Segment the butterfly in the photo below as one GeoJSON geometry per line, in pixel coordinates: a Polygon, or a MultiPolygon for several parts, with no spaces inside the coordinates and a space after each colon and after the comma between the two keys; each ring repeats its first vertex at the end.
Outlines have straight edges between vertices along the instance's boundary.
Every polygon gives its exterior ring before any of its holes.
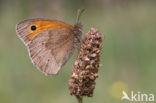
{"type": "Polygon", "coordinates": [[[16,26],[16,31],[18,36],[24,43],[28,50],[30,58],[31,58],[32,62],[39,70],[43,72],[47,75],[54,75],[58,74],[58,73],[61,68],[67,61],[71,56],[75,49],[80,43],[81,42],[81,38],[82,32],[81,33],[82,25],[78,24],[74,26],[71,25],[61,21],[48,19],[40,18],[35,18],[33,19],[29,19],[22,21],[18,24],[16,26]]]}
{"type": "Polygon", "coordinates": [[[80,22],[79,24],[79,20],[80,16],[85,9],[80,10],[80,8],[78,11],[76,24],[73,26],[64,22],[56,20],[41,18],[27,19],[20,22],[16,25],[16,31],[18,36],[23,42],[27,48],[31,60],[34,65],[41,71],[47,75],[56,75],[62,67],[68,60],[72,55],[76,47],[77,48],[78,48],[81,42],[82,38],[82,26],[80,22]]]}

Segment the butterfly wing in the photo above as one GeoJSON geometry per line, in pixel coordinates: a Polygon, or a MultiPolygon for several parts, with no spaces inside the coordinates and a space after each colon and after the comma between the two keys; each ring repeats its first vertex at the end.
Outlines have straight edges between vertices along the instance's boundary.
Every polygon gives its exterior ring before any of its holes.
{"type": "Polygon", "coordinates": [[[73,26],[70,25],[63,22],[61,22],[53,20],[35,19],[27,19],[29,20],[25,20],[19,23],[16,28],[19,38],[24,42],[28,49],[30,57],[34,65],[36,65],[38,68],[40,70],[46,74],[47,75],[56,75],[59,71],[61,68],[71,56],[74,50],[74,43],[73,26]],[[37,28],[37,30],[35,31],[31,31],[31,25],[35,25],[37,28]]]}
{"type": "Polygon", "coordinates": [[[28,46],[29,53],[33,63],[43,72],[47,75],[54,75],[58,73],[58,72],[61,68],[71,56],[74,50],[73,38],[72,31],[69,29],[61,28],[63,29],[52,29],[45,31],[44,31],[40,33],[32,40],[28,46]]]}
{"type": "Polygon", "coordinates": [[[34,20],[32,19],[27,19],[29,20],[24,20],[18,24],[16,26],[16,31],[19,38],[23,41],[25,45],[29,44],[31,40],[29,40],[28,35],[30,35],[30,33],[29,26],[30,26],[32,21],[34,20]]]}
{"type": "Polygon", "coordinates": [[[70,25],[61,21],[54,20],[41,18],[36,18],[34,19],[27,19],[22,21],[18,24],[16,26],[16,30],[17,34],[22,41],[23,41],[26,46],[28,45],[33,38],[41,32],[45,30],[47,30],[53,28],[62,28],[73,29],[73,26],[70,25]],[[36,31],[32,31],[31,29],[31,25],[32,27],[34,24],[37,28],[37,30],[36,31]]]}

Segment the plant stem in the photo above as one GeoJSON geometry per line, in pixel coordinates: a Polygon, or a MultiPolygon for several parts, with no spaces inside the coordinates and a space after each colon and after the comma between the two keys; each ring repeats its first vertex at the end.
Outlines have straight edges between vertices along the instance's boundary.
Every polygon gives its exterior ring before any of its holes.
{"type": "Polygon", "coordinates": [[[77,98],[78,102],[79,103],[83,103],[83,102],[82,98],[77,98]]]}

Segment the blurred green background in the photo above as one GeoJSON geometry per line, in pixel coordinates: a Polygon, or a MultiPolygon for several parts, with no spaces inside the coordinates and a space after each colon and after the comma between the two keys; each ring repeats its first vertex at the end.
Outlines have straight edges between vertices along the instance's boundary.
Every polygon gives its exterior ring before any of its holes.
{"type": "Polygon", "coordinates": [[[70,77],[71,72],[74,61],[77,55],[77,52],[75,52],[71,59],[65,65],[60,72],[58,76],[54,77],[49,77],[38,71],[33,65],[28,57],[28,53],[25,46],[17,36],[15,31],[15,27],[17,23],[24,19],[38,17],[43,17],[56,19],[61,20],[73,25],[76,19],[76,13],[78,8],[86,8],[86,10],[83,14],[81,18],[82,23],[84,28],[83,32],[85,33],[88,32],[91,27],[97,28],[105,37],[103,44],[101,59],[102,67],[99,68],[99,77],[96,81],[96,86],[93,98],[84,98],[84,103],[121,103],[122,90],[129,92],[133,90],[136,94],[139,90],[142,93],[151,93],[156,95],[156,62],[156,0],[0,0],[0,103],[75,103],[77,102],[74,96],[70,96],[68,88],[68,81],[70,77]]]}

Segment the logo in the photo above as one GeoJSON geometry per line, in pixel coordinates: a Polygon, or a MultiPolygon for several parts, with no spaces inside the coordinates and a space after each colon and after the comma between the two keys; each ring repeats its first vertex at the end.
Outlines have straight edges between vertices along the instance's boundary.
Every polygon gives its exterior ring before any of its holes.
{"type": "Polygon", "coordinates": [[[150,102],[154,101],[154,94],[152,94],[148,93],[150,94],[138,92],[131,91],[129,97],[128,95],[125,91],[121,92],[123,93],[123,97],[121,98],[122,102],[124,100],[132,101],[137,102],[135,101],[144,102],[150,102]]]}

